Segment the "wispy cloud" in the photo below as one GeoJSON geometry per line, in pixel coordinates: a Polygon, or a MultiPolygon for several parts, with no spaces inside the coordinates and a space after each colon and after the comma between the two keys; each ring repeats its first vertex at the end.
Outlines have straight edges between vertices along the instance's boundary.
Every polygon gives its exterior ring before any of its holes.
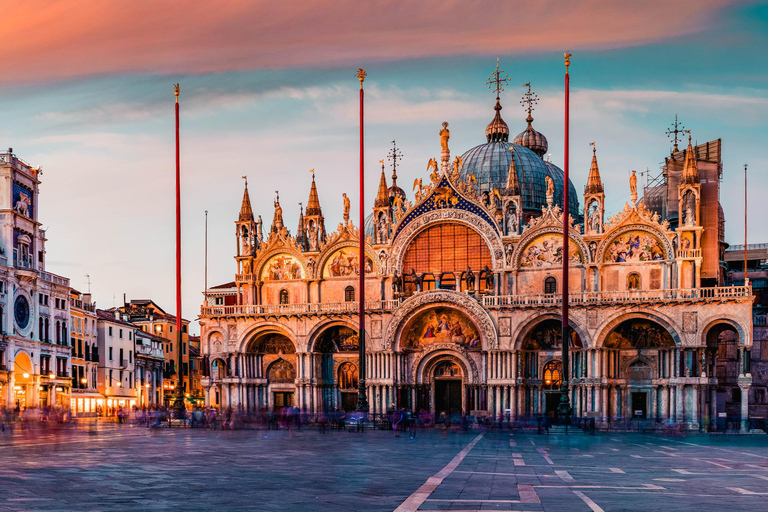
{"type": "Polygon", "coordinates": [[[566,2],[544,0],[533,2],[445,0],[423,0],[418,2],[337,0],[333,2],[318,0],[298,2],[181,0],[120,2],[104,2],[100,0],[32,0],[4,6],[4,18],[13,22],[0,25],[0,37],[4,43],[0,55],[5,69],[0,82],[19,83],[115,73],[200,73],[303,66],[364,65],[370,61],[473,54],[513,54],[568,49],[627,47],[694,33],[712,26],[723,8],[736,0],[698,0],[694,9],[689,4],[655,0],[636,2],[581,0],[566,2]]]}

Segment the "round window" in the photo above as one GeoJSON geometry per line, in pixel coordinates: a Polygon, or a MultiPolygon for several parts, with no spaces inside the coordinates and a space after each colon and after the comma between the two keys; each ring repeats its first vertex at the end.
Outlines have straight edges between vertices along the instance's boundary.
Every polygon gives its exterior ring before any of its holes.
{"type": "Polygon", "coordinates": [[[14,306],[14,312],[15,320],[17,324],[20,329],[24,329],[28,326],[30,318],[30,306],[28,300],[23,296],[21,295],[16,298],[14,306]]]}

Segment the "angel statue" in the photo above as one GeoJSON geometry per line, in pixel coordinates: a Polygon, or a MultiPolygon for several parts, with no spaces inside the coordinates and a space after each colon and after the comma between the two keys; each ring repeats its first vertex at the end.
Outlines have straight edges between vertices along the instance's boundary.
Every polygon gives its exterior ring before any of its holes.
{"type": "Polygon", "coordinates": [[[437,183],[439,176],[437,163],[435,158],[431,158],[428,162],[427,171],[431,170],[430,177],[433,183],[437,183]]]}
{"type": "Polygon", "coordinates": [[[458,178],[461,170],[463,167],[463,161],[460,156],[456,156],[453,163],[453,171],[450,177],[451,181],[455,182],[458,178]]]}
{"type": "Polygon", "coordinates": [[[414,181],[413,187],[413,191],[415,191],[415,198],[417,202],[421,200],[423,197],[423,187],[422,180],[423,179],[419,178],[414,181]]]}

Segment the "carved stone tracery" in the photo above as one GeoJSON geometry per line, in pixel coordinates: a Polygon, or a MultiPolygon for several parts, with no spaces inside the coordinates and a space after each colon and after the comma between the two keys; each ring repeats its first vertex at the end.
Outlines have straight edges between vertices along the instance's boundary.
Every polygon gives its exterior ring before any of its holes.
{"type": "Polygon", "coordinates": [[[480,333],[482,350],[499,349],[499,343],[496,326],[488,312],[473,298],[463,293],[450,290],[440,290],[427,292],[417,293],[406,300],[395,311],[387,327],[385,338],[385,350],[393,350],[395,340],[409,320],[415,315],[430,306],[436,306],[455,307],[461,310],[470,317],[480,333]]]}

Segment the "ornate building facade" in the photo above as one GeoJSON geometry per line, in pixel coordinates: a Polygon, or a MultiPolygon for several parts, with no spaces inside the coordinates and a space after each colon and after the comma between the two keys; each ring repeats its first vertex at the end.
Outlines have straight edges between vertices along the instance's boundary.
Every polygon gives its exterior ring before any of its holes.
{"type": "MultiPolygon", "coordinates": [[[[532,127],[533,95],[528,91],[527,128],[511,141],[498,96],[493,119],[486,129],[486,141],[451,161],[448,123],[442,124],[440,158],[430,160],[425,178],[416,180],[412,199],[397,185],[395,172],[389,187],[383,167],[372,212],[365,225],[366,259],[360,263],[357,249],[360,230],[349,221],[347,201],[342,224],[328,234],[313,175],[306,210],[302,211],[295,236],[284,224],[279,197],[275,199],[273,219],[267,232],[253,212],[246,186],[236,228],[237,245],[235,282],[209,289],[201,313],[201,346],[206,366],[203,382],[207,404],[249,410],[295,405],[310,413],[356,407],[358,379],[358,272],[365,272],[367,374],[366,383],[371,412],[382,413],[393,408],[516,416],[550,412],[555,410],[562,376],[561,343],[569,343],[571,358],[569,381],[575,415],[592,415],[605,422],[621,418],[673,419],[696,429],[714,425],[722,386],[716,370],[721,345],[730,344],[740,369],[735,384],[746,398],[751,382],[748,360],[752,337],[752,294],[749,286],[702,286],[702,269],[717,269],[719,254],[702,253],[702,239],[722,240],[722,232],[705,233],[704,212],[719,211],[718,195],[703,204],[697,147],[673,152],[668,161],[670,178],[663,181],[668,197],[665,217],[638,199],[637,178],[630,178],[630,200],[614,217],[606,217],[604,191],[595,151],[580,209],[574,185],[565,182],[562,170],[544,158],[548,148],[547,138],[532,127]],[[570,186],[570,254],[562,253],[563,189],[570,186]],[[569,288],[571,334],[565,341],[560,334],[562,286],[569,288]],[[569,280],[562,283],[562,258],[569,257],[569,280]]],[[[740,416],[747,417],[747,401],[741,400],[740,416]]]]}
{"type": "Polygon", "coordinates": [[[7,152],[0,152],[0,216],[3,228],[0,232],[0,406],[23,409],[40,406],[68,406],[72,383],[69,327],[70,323],[70,280],[46,271],[46,234],[38,217],[39,193],[41,170],[26,163],[9,148],[7,152]]]}

